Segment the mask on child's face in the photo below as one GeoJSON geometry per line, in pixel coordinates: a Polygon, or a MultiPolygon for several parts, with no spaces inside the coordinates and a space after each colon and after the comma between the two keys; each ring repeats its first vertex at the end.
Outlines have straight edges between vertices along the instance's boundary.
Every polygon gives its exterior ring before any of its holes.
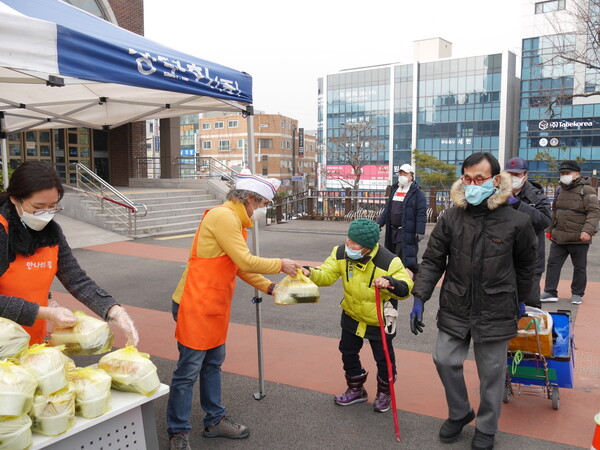
{"type": "Polygon", "coordinates": [[[363,255],[362,254],[362,250],[356,250],[350,249],[347,245],[345,248],[345,252],[349,259],[356,260],[361,259],[363,255]]]}

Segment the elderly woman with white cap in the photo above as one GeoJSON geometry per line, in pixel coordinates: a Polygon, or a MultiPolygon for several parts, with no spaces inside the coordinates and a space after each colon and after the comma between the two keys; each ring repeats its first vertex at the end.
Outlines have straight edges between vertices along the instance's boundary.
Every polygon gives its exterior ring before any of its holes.
{"type": "Polygon", "coordinates": [[[415,274],[418,269],[417,257],[418,253],[418,242],[424,238],[426,223],[427,203],[425,195],[414,178],[415,170],[410,164],[404,164],[399,167],[398,182],[394,184],[384,210],[377,221],[380,227],[385,226],[385,247],[400,258],[405,266],[415,274]]]}
{"type": "Polygon", "coordinates": [[[189,420],[192,406],[193,388],[196,380],[200,380],[200,402],[204,413],[204,437],[224,437],[236,439],[246,438],[250,433],[247,427],[236,423],[225,415],[225,409],[221,404],[221,367],[225,358],[225,344],[233,295],[237,276],[261,291],[270,295],[276,285],[260,274],[276,274],[281,272],[294,276],[301,266],[292,260],[275,258],[263,258],[251,254],[246,243],[247,229],[259,220],[267,205],[273,198],[280,184],[280,180],[261,178],[244,169],[238,176],[236,187],[227,194],[227,201],[222,205],[206,211],[193,240],[188,263],[173,297],[173,315],[177,323],[175,332],[180,356],[173,375],[168,404],[167,418],[171,449],[190,449],[188,438],[191,427],[189,420]]]}

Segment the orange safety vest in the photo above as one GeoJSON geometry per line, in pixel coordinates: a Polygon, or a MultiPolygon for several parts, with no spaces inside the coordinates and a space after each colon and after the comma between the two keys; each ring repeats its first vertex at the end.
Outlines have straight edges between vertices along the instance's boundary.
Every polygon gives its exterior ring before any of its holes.
{"type": "MultiPolygon", "coordinates": [[[[52,282],[57,272],[58,260],[58,245],[40,248],[31,256],[16,255],[16,259],[11,263],[5,273],[0,276],[0,294],[5,296],[22,298],[28,301],[37,303],[42,306],[48,306],[48,296],[52,282]]],[[[46,336],[46,320],[36,320],[32,327],[22,326],[31,336],[30,344],[41,344],[46,336]]],[[[8,221],[0,214],[0,223],[8,234],[8,221]]]]}
{"type": "MultiPolygon", "coordinates": [[[[235,287],[238,268],[231,258],[227,255],[211,258],[202,258],[195,255],[202,221],[195,235],[192,247],[192,254],[189,259],[186,280],[179,306],[175,335],[178,342],[190,348],[198,350],[208,350],[219,346],[225,343],[229,324],[231,305],[235,287]]],[[[241,231],[245,240],[247,239],[247,231],[242,226],[241,231]]],[[[203,218],[205,217],[209,210],[205,210],[203,218]]],[[[219,207],[229,207],[223,205],[219,207]]]]}

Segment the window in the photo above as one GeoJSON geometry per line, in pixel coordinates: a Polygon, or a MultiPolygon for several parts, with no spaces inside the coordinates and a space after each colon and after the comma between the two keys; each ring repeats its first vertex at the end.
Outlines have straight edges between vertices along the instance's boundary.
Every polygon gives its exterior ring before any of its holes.
{"type": "Polygon", "coordinates": [[[286,128],[286,124],[285,120],[282,120],[281,125],[281,126],[284,130],[286,128]]]}
{"type": "Polygon", "coordinates": [[[218,122],[214,122],[214,128],[217,129],[223,129],[224,127],[224,122],[222,121],[218,122]]]}
{"type": "Polygon", "coordinates": [[[552,12],[565,9],[565,0],[550,0],[552,1],[539,2],[535,4],[535,14],[539,14],[552,12]]]}
{"type": "Polygon", "coordinates": [[[211,128],[211,124],[209,123],[202,123],[202,129],[205,130],[210,130],[211,128]]]}
{"type": "Polygon", "coordinates": [[[230,141],[228,140],[220,140],[218,141],[219,145],[219,151],[221,152],[230,151],[230,141]]]}
{"type": "Polygon", "coordinates": [[[228,123],[228,128],[237,128],[238,126],[238,120],[229,120],[228,123]]]}
{"type": "Polygon", "coordinates": [[[258,147],[262,149],[269,149],[273,148],[273,140],[271,139],[259,138],[258,141],[258,147]]]}
{"type": "Polygon", "coordinates": [[[238,139],[237,142],[237,147],[241,149],[245,149],[246,147],[246,140],[244,139],[238,139]]]}
{"type": "Polygon", "coordinates": [[[202,141],[202,149],[206,150],[210,150],[212,148],[211,141],[202,141]]]}

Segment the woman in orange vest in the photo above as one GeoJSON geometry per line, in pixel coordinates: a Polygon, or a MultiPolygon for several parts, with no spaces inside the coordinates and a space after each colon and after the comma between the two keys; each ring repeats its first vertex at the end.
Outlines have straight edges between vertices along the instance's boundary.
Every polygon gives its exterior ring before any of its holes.
{"type": "Polygon", "coordinates": [[[117,304],[113,297],[97,285],[78,264],[59,225],[52,219],[62,208],[56,206],[65,192],[60,179],[52,167],[42,162],[30,161],[22,164],[12,174],[7,190],[0,195],[0,316],[10,319],[23,326],[31,337],[30,344],[41,343],[46,335],[46,320],[58,327],[68,327],[76,324],[76,318],[68,308],[48,305],[50,287],[56,275],[68,292],[103,319],[122,329],[131,344],[137,345],[139,338],[133,322],[123,307],[117,304]]]}
{"type": "Polygon", "coordinates": [[[221,367],[225,358],[225,344],[235,283],[237,275],[260,291],[271,294],[276,284],[259,274],[274,274],[282,272],[289,275],[295,276],[300,265],[290,259],[262,258],[251,254],[246,243],[247,228],[265,216],[267,204],[272,200],[280,184],[280,180],[258,177],[244,169],[238,176],[235,189],[227,194],[227,201],[222,205],[206,211],[197,231],[190,252],[190,258],[173,297],[172,308],[176,324],[176,336],[180,356],[171,383],[167,414],[170,448],[190,449],[188,435],[191,430],[189,421],[192,405],[193,388],[198,378],[200,382],[200,402],[204,413],[204,437],[225,437],[235,439],[244,439],[250,434],[246,426],[238,424],[225,415],[225,409],[221,404],[221,367]]]}

